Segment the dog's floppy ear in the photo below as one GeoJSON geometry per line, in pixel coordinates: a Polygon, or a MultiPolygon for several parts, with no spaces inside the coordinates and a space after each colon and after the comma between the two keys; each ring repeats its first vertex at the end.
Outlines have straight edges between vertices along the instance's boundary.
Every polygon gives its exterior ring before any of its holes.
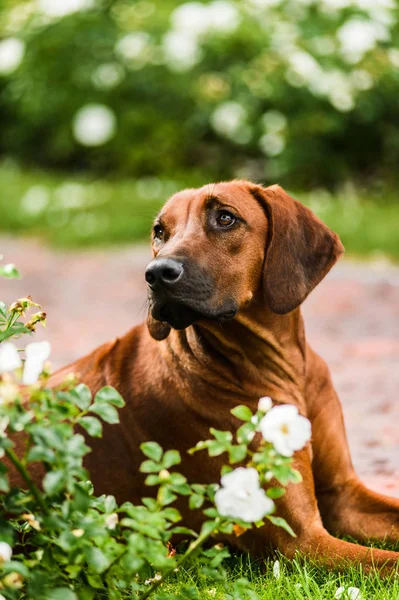
{"type": "Polygon", "coordinates": [[[168,323],[159,321],[153,318],[149,311],[147,319],[147,326],[151,337],[158,341],[161,341],[167,338],[170,332],[171,328],[168,323]]]}
{"type": "Polygon", "coordinates": [[[308,295],[325,276],[343,252],[344,248],[337,235],[328,228],[307,208],[292,198],[278,184],[266,188],[254,185],[249,188],[254,198],[261,203],[266,211],[269,223],[269,233],[265,257],[263,286],[266,301],[271,310],[278,314],[286,314],[301,304],[308,295]]]}

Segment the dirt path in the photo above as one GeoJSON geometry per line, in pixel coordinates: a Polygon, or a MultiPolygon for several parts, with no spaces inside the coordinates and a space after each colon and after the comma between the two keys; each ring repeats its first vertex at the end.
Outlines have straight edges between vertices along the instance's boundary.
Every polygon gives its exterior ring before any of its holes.
{"type": "MultiPolygon", "coordinates": [[[[349,440],[355,466],[364,481],[374,489],[399,497],[399,267],[378,264],[370,265],[341,262],[305,303],[304,311],[308,338],[317,351],[328,361],[343,404],[349,440]]],[[[101,343],[122,333],[145,318],[145,291],[143,271],[149,257],[148,248],[134,247],[115,250],[65,253],[53,251],[33,241],[20,241],[0,236],[0,252],[7,262],[15,262],[25,277],[19,281],[1,282],[1,299],[8,302],[29,293],[49,314],[47,331],[39,333],[38,337],[48,339],[53,345],[53,362],[55,367],[68,363],[101,343]]]]}

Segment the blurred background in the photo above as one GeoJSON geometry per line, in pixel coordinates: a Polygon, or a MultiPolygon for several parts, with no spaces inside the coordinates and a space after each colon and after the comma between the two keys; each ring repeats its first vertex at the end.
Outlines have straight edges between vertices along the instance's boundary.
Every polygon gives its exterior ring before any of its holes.
{"type": "Polygon", "coordinates": [[[48,310],[48,330],[37,334],[52,341],[54,366],[65,364],[145,318],[144,266],[149,259],[148,238],[154,216],[165,199],[180,188],[244,176],[264,184],[278,183],[311,208],[342,237],[349,259],[340,264],[305,303],[308,336],[318,351],[328,360],[343,403],[356,468],[371,487],[399,495],[398,384],[399,380],[399,254],[399,0],[221,0],[185,2],[173,0],[0,0],[0,252],[7,262],[15,262],[25,276],[20,282],[1,282],[1,299],[10,302],[29,293],[48,310]]]}
{"type": "Polygon", "coordinates": [[[395,0],[222,0],[185,2],[170,0],[0,0],[0,145],[1,229],[41,233],[59,245],[87,245],[134,241],[147,238],[152,217],[163,200],[180,187],[236,177],[247,177],[263,183],[279,182],[307,203],[340,234],[349,252],[360,255],[376,253],[399,259],[398,209],[399,163],[399,3],[395,0]]]}

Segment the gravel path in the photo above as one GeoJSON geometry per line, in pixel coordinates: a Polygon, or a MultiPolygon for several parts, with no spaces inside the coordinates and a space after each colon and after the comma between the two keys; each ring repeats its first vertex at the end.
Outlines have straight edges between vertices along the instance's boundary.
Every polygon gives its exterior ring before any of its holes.
{"type": "MultiPolygon", "coordinates": [[[[371,488],[399,497],[399,404],[398,400],[399,380],[399,267],[377,263],[369,264],[341,261],[304,304],[304,311],[308,337],[314,348],[328,361],[343,404],[350,445],[356,470],[371,488]]],[[[41,303],[49,315],[47,331],[38,333],[38,339],[46,338],[52,343],[54,367],[64,365],[105,341],[123,333],[132,326],[145,318],[145,289],[143,271],[150,255],[146,247],[126,247],[121,249],[71,252],[57,252],[34,241],[0,237],[0,252],[7,262],[15,262],[25,277],[19,281],[0,281],[2,299],[8,303],[30,293],[34,300],[41,303]]]]}

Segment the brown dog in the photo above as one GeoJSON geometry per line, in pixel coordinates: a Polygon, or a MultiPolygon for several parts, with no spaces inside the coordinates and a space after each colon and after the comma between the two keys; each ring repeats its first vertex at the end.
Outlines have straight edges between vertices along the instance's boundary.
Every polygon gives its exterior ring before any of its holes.
{"type": "MultiPolygon", "coordinates": [[[[347,535],[361,541],[384,538],[396,542],[399,531],[399,502],[365,489],[354,472],[348,449],[340,404],[331,382],[329,371],[322,359],[306,344],[300,304],[331,268],[344,249],[338,238],[311,212],[276,186],[264,188],[246,181],[235,181],[186,190],[173,196],[159,213],[153,229],[153,258],[146,270],[150,307],[149,321],[55,374],[51,383],[59,383],[69,371],[78,372],[94,392],[104,385],[115,385],[126,401],[119,426],[105,426],[103,439],[90,441],[93,451],[86,460],[97,492],[114,494],[119,501],[138,501],[146,493],[138,466],[143,458],[138,448],[143,441],[156,440],[166,449],[178,448],[184,457],[182,470],[191,482],[218,482],[223,458],[208,460],[203,452],[190,457],[184,452],[209,435],[209,427],[234,431],[238,424],[229,411],[238,404],[246,404],[255,411],[259,397],[271,396],[275,402],[293,404],[312,421],[312,443],[295,455],[296,466],[304,477],[301,484],[289,486],[286,494],[277,504],[278,514],[285,517],[298,536],[295,540],[271,523],[231,540],[234,545],[259,556],[272,547],[291,557],[296,550],[330,565],[346,561],[393,568],[398,562],[399,554],[353,544],[334,538],[334,534],[347,535]]],[[[194,512],[183,515],[190,526],[199,526],[194,512]]]]}

